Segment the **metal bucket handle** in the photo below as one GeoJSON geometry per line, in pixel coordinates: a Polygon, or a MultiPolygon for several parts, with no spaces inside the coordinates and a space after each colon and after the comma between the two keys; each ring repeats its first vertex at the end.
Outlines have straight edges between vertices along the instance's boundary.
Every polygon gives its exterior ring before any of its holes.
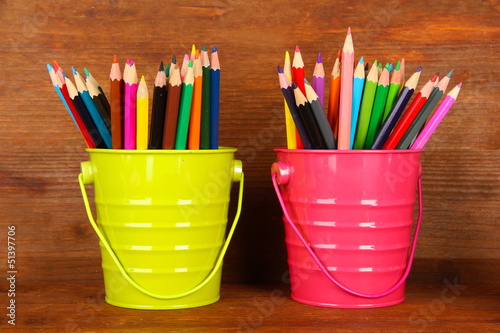
{"type": "Polygon", "coordinates": [[[412,247],[406,268],[401,278],[394,286],[383,292],[375,294],[365,294],[354,291],[346,287],[332,277],[316,255],[295,225],[292,221],[289,215],[280,192],[278,182],[282,185],[286,185],[289,181],[290,177],[290,168],[283,162],[278,162],[273,164],[272,169],[272,182],[287,222],[294,231],[313,259],[328,280],[341,289],[346,292],[353,295],[365,298],[378,298],[389,295],[400,287],[405,281],[410,271],[414,256],[422,215],[422,201],[421,178],[421,165],[419,174],[418,183],[419,209],[419,214],[413,240],[412,247]]]}
{"type": "MultiPolygon", "coordinates": [[[[184,292],[173,295],[160,295],[147,290],[135,282],[126,271],[109,244],[106,238],[98,227],[92,215],[84,184],[89,184],[88,180],[84,182],[84,177],[83,173],[80,173],[78,178],[87,214],[90,222],[94,230],[117,266],[119,270],[127,281],[138,290],[147,295],[155,298],[164,300],[175,299],[187,296],[195,292],[207,284],[213,277],[222,265],[223,259],[231,240],[240,216],[242,204],[242,200],[244,180],[244,175],[241,166],[241,161],[237,160],[233,160],[233,181],[240,181],[238,203],[236,214],[227,238],[217,259],[214,267],[208,276],[198,285],[184,292]]],[[[82,167],[88,167],[89,162],[82,163],[82,167]]]]}

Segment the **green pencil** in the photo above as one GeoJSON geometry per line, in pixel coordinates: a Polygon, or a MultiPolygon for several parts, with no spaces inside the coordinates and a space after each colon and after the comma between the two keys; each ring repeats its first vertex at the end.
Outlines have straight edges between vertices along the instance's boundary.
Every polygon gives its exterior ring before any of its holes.
{"type": "Polygon", "coordinates": [[[377,87],[378,79],[378,72],[377,61],[375,60],[367,76],[363,93],[363,97],[361,103],[359,118],[357,128],[356,135],[354,143],[354,149],[364,149],[365,145],[368,128],[369,124],[375,95],[377,87]]]}
{"type": "Polygon", "coordinates": [[[365,149],[370,149],[371,146],[380,128],[382,121],[383,114],[389,89],[389,78],[388,63],[382,72],[380,77],[376,91],[373,107],[372,111],[365,145],[365,149]]]}
{"type": "Polygon", "coordinates": [[[382,122],[385,121],[386,118],[392,108],[392,107],[397,96],[402,82],[401,77],[400,61],[398,61],[394,71],[391,77],[388,94],[385,106],[383,115],[382,122]]]}
{"type": "Polygon", "coordinates": [[[200,56],[202,64],[202,74],[203,78],[202,87],[201,117],[200,140],[200,149],[209,149],[210,137],[210,64],[207,50],[206,49],[204,44],[201,52],[200,56]]]}
{"type": "Polygon", "coordinates": [[[176,137],[175,142],[175,150],[184,150],[186,149],[190,115],[194,81],[193,64],[191,60],[190,60],[182,86],[181,98],[179,108],[179,116],[178,120],[176,137]]]}

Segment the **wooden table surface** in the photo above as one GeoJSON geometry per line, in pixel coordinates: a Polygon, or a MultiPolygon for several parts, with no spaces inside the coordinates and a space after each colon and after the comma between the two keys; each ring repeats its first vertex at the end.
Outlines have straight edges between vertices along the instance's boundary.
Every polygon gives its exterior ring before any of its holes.
{"type": "MultiPolygon", "coordinates": [[[[407,300],[402,306],[372,310],[334,310],[303,306],[288,299],[263,321],[259,328],[278,331],[474,331],[499,329],[500,225],[500,124],[499,99],[500,4],[496,1],[365,1],[258,1],[228,0],[177,2],[115,1],[17,0],[0,3],[1,60],[0,105],[0,271],[7,272],[7,227],[15,225],[19,328],[42,328],[60,332],[68,324],[76,322],[81,331],[129,330],[211,331],[218,327],[229,330],[255,311],[254,300],[265,300],[287,268],[282,215],[272,187],[269,170],[276,157],[272,149],[286,146],[282,95],[278,85],[276,66],[283,64],[284,54],[299,45],[306,65],[306,77],[310,80],[317,55],[321,51],[327,75],[331,72],[338,49],[342,47],[348,26],[352,28],[357,63],[361,54],[367,62],[394,62],[406,58],[406,78],[419,66],[424,67],[418,89],[438,71],[441,78],[454,67],[450,87],[464,82],[459,98],[422,153],[424,216],[414,264],[408,280],[407,300]],[[87,220],[77,180],[81,162],[89,159],[83,140],[49,81],[46,65],[56,59],[69,75],[74,65],[81,73],[86,66],[101,84],[105,92],[109,91],[109,72],[113,54],[117,54],[122,66],[127,57],[135,59],[139,75],[145,75],[150,94],[159,63],[188,52],[192,44],[218,47],[222,69],[221,84],[220,145],[238,147],[237,157],[243,161],[246,180],[242,217],[224,262],[222,300],[211,307],[174,312],[150,312],[126,310],[105,305],[97,295],[103,279],[97,238],[87,220]],[[440,295],[445,279],[467,286],[466,291],[431,319],[420,314],[440,295]],[[409,318],[417,312],[413,325],[409,318]]],[[[6,279],[1,278],[1,309],[8,304],[6,279]]],[[[237,187],[233,188],[229,216],[234,216],[237,187]]],[[[287,298],[289,287],[280,286],[287,298]]],[[[7,324],[3,311],[1,325],[7,324]]]]}

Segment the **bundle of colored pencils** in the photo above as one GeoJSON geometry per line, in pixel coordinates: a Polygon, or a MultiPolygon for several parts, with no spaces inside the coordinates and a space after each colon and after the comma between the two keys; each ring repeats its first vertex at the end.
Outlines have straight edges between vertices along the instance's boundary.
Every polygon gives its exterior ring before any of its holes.
{"type": "Polygon", "coordinates": [[[220,66],[217,50],[214,45],[210,60],[205,46],[199,51],[193,46],[190,55],[186,54],[180,67],[174,54],[171,64],[164,67],[162,60],[154,82],[150,132],[149,128],[149,95],[144,76],[139,81],[134,60],[127,59],[122,75],[116,54],[114,57],[110,74],[110,92],[108,101],[103,90],[91,73],[85,67],[85,77],[72,67],[75,84],[68,78],[55,60],[53,66],[47,65],[52,83],[84,139],[88,148],[143,150],[150,149],[175,149],[180,150],[219,149],[219,118],[220,66]]]}
{"type": "Polygon", "coordinates": [[[422,67],[418,68],[405,83],[404,73],[405,62],[404,58],[393,68],[392,64],[383,65],[375,60],[370,68],[361,57],[355,68],[353,39],[349,27],[342,51],[339,50],[330,78],[330,86],[327,113],[324,109],[325,73],[320,53],[314,69],[312,87],[305,78],[304,63],[297,45],[292,64],[288,51],[285,55],[284,69],[278,66],[279,83],[285,100],[285,111],[287,142],[288,149],[400,149],[422,149],[443,118],[456,100],[463,83],[460,83],[448,93],[430,119],[427,120],[445,92],[453,72],[452,69],[440,82],[437,74],[431,78],[416,95],[411,104],[409,102],[417,87],[422,67]]]}

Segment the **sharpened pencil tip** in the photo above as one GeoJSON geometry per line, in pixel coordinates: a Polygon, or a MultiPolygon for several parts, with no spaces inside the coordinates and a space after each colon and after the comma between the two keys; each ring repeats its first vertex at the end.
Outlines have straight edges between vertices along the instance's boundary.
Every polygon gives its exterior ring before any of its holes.
{"type": "Polygon", "coordinates": [[[58,67],[60,67],[56,60],[54,58],[53,63],[58,67]]]}
{"type": "Polygon", "coordinates": [[[196,48],[194,44],[192,46],[191,54],[195,54],[196,52],[196,48]]]}
{"type": "Polygon", "coordinates": [[[421,66],[415,71],[417,72],[421,72],[422,68],[421,66]]]}
{"type": "Polygon", "coordinates": [[[202,47],[202,51],[205,51],[206,53],[206,47],[204,44],[202,47]]]}
{"type": "Polygon", "coordinates": [[[310,86],[310,84],[306,78],[304,78],[304,84],[306,84],[310,86]]]}
{"type": "Polygon", "coordinates": [[[296,89],[297,87],[296,83],[292,81],[292,85],[293,89],[296,89]]]}
{"type": "Polygon", "coordinates": [[[364,58],[362,55],[359,61],[360,64],[364,65],[364,58]]]}
{"type": "Polygon", "coordinates": [[[215,45],[213,47],[212,53],[218,52],[217,51],[217,49],[215,45]]]}
{"type": "Polygon", "coordinates": [[[144,74],[143,76],[142,74],[141,81],[141,82],[146,83],[145,80],[144,74]]]}
{"type": "Polygon", "coordinates": [[[193,67],[193,63],[191,59],[189,62],[188,68],[189,67],[193,68],[191,67],[193,67]]]}
{"type": "Polygon", "coordinates": [[[164,71],[164,65],[162,60],[159,68],[160,73],[162,71],[164,71]]]}
{"type": "Polygon", "coordinates": [[[285,61],[290,61],[291,60],[290,57],[289,53],[290,52],[286,51],[285,56],[285,61]]]}
{"type": "Polygon", "coordinates": [[[84,70],[85,74],[87,77],[90,76],[90,72],[88,71],[86,67],[84,67],[84,70]]]}
{"type": "Polygon", "coordinates": [[[72,71],[74,75],[77,75],[78,73],[76,69],[72,66],[72,71]]]}
{"type": "Polygon", "coordinates": [[[321,53],[318,54],[317,63],[322,63],[322,60],[321,53]]]}
{"type": "Polygon", "coordinates": [[[439,74],[438,74],[434,76],[433,76],[430,81],[432,82],[436,82],[437,79],[439,74]]]}
{"type": "Polygon", "coordinates": [[[446,76],[446,77],[451,78],[452,72],[453,74],[454,69],[452,69],[446,76]]]}
{"type": "Polygon", "coordinates": [[[348,27],[347,35],[351,34],[351,27],[348,27]]]}
{"type": "Polygon", "coordinates": [[[53,71],[53,67],[49,64],[47,64],[47,68],[49,72],[53,71]]]}
{"type": "Polygon", "coordinates": [[[132,67],[135,63],[135,62],[132,58],[130,61],[130,67],[132,67]]]}
{"type": "Polygon", "coordinates": [[[300,53],[300,50],[298,45],[296,45],[295,53],[296,51],[296,53],[300,53]]]}
{"type": "Polygon", "coordinates": [[[118,63],[117,55],[115,54],[113,57],[113,63],[118,63]]]}
{"type": "Polygon", "coordinates": [[[339,48],[338,52],[337,57],[338,58],[340,59],[341,55],[341,50],[339,48]]]}
{"type": "Polygon", "coordinates": [[[283,69],[278,65],[277,68],[278,68],[278,72],[281,74],[282,73],[284,73],[283,69]]]}
{"type": "Polygon", "coordinates": [[[388,69],[390,73],[392,72],[393,68],[393,64],[390,64],[388,69]]]}
{"type": "Polygon", "coordinates": [[[63,71],[63,76],[64,78],[68,78],[68,77],[63,71]]]}
{"type": "Polygon", "coordinates": [[[129,65],[130,65],[130,59],[131,58],[127,57],[126,64],[129,65]]]}
{"type": "Polygon", "coordinates": [[[398,61],[396,65],[396,66],[395,70],[399,71],[400,70],[401,62],[402,61],[398,61]]]}
{"type": "Polygon", "coordinates": [[[185,54],[184,56],[184,60],[187,60],[185,61],[190,60],[190,58],[188,54],[185,54]]]}
{"type": "Polygon", "coordinates": [[[456,86],[460,88],[462,87],[462,82],[461,82],[456,86]]]}
{"type": "Polygon", "coordinates": [[[175,64],[177,63],[176,58],[175,54],[174,56],[173,54],[172,60],[172,64],[176,65],[175,64]]]}

